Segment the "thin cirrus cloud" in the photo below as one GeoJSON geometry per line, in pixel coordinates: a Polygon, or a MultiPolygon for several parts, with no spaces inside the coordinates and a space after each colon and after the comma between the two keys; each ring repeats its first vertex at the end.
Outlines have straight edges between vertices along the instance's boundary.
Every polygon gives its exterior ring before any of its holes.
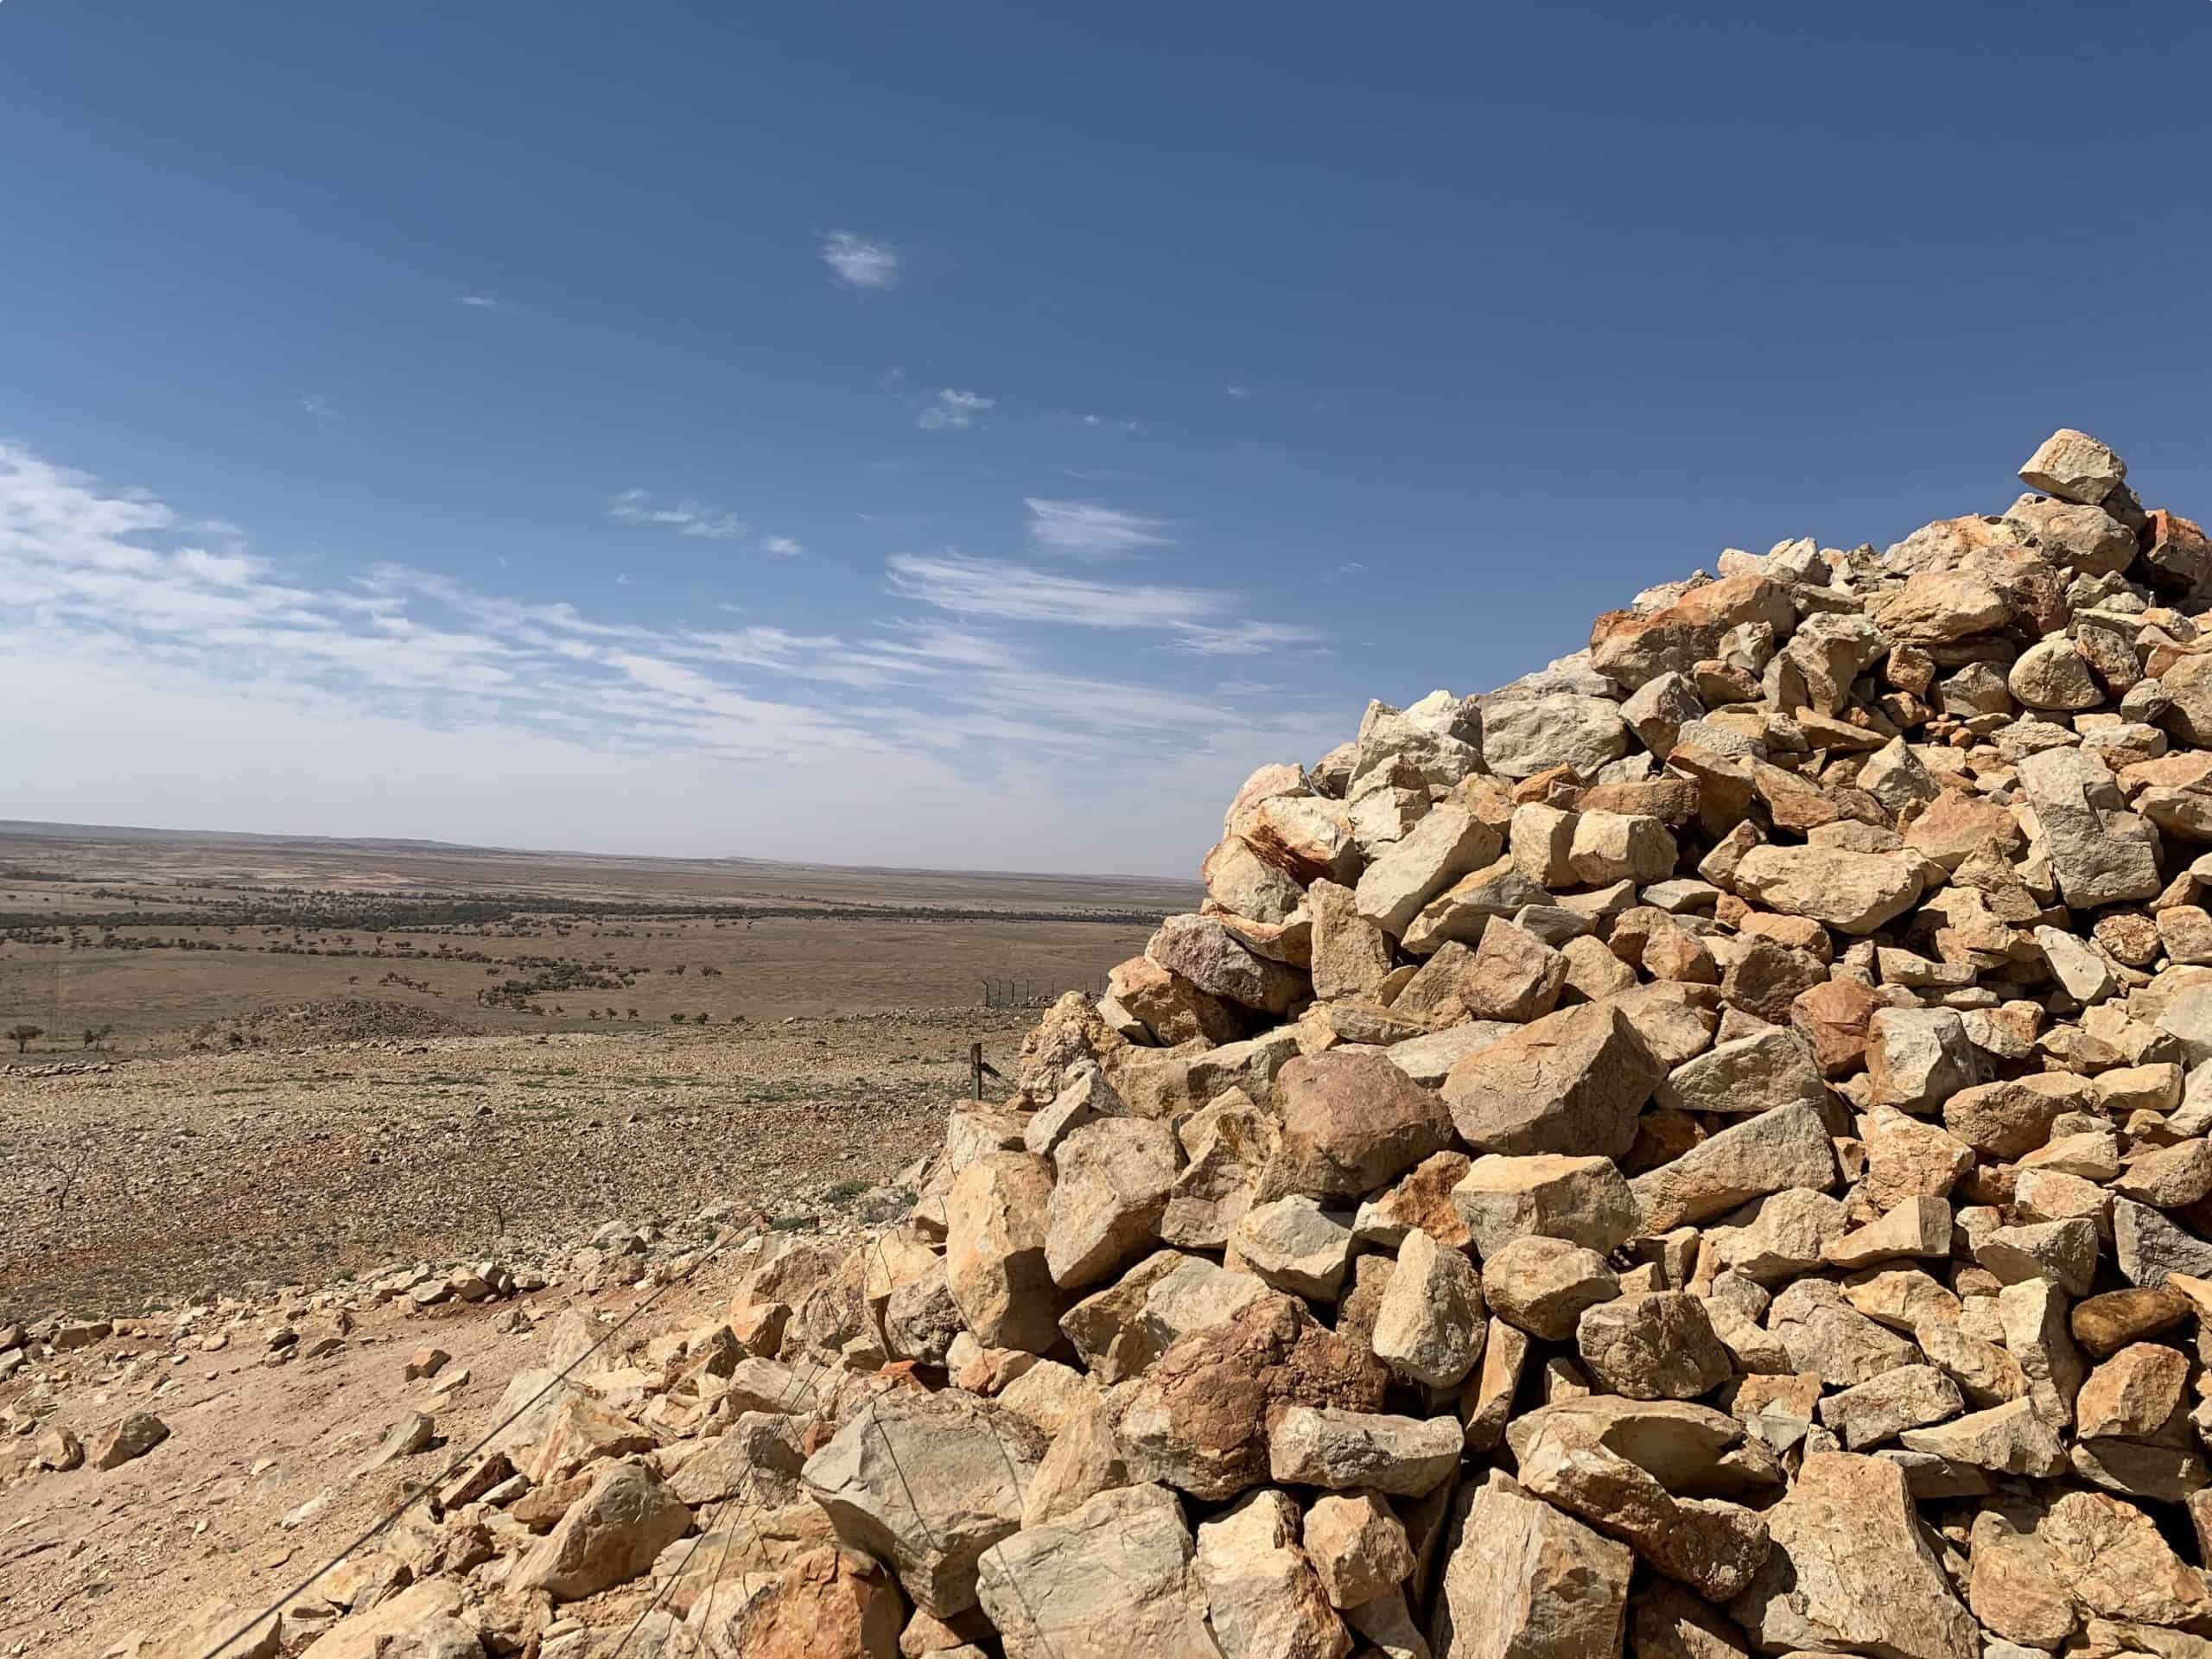
{"type": "Polygon", "coordinates": [[[978,418],[995,407],[996,399],[974,392],[947,388],[940,390],[918,412],[916,424],[925,430],[965,430],[975,425],[978,418]]]}
{"type": "MultiPolygon", "coordinates": [[[[890,591],[916,611],[842,630],[611,620],[569,602],[485,594],[437,571],[383,562],[308,580],[286,559],[248,549],[243,531],[0,444],[0,705],[42,711],[11,734],[11,798],[21,816],[346,835],[425,835],[508,845],[598,846],[621,850],[1090,869],[1185,869],[1207,836],[1222,791],[1261,761],[1319,751],[1336,722],[1313,704],[1287,697],[1240,714],[1209,691],[1179,689],[1128,658],[1121,674],[1087,660],[1082,671],[1026,625],[1059,621],[1205,656],[1237,655],[1262,644],[1234,595],[1156,583],[1119,586],[950,555],[893,560],[890,591]],[[1154,806],[1136,825],[1113,810],[1138,775],[1154,806]],[[211,748],[236,758],[217,777],[203,766],[211,748]],[[988,826],[974,815],[979,788],[996,803],[988,826]]],[[[638,521],[712,534],[718,510],[626,498],[638,521]]]]}
{"type": "Polygon", "coordinates": [[[828,232],[820,244],[819,257],[830,269],[836,282],[847,288],[866,290],[885,290],[895,286],[900,276],[901,258],[893,247],[842,229],[828,232]]]}
{"type": "Polygon", "coordinates": [[[465,308],[483,312],[509,313],[518,308],[510,302],[486,295],[464,295],[454,296],[454,303],[465,308]]]}
{"type": "Polygon", "coordinates": [[[1097,503],[1025,497],[1029,517],[1027,532],[1030,545],[1041,550],[1084,557],[1103,558],[1126,556],[1146,548],[1173,545],[1169,522],[1097,503]]]}
{"type": "Polygon", "coordinates": [[[804,546],[794,538],[776,535],[763,537],[760,545],[764,552],[780,556],[797,556],[804,552],[804,546]]]}
{"type": "Polygon", "coordinates": [[[685,537],[719,541],[736,541],[748,535],[751,526],[725,509],[690,500],[662,503],[644,489],[633,488],[622,492],[608,505],[608,516],[621,521],[664,527],[685,537]]]}

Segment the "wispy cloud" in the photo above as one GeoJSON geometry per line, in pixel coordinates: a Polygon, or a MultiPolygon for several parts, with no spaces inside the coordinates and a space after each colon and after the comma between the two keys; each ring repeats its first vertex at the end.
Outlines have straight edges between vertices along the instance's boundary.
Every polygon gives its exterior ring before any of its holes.
{"type": "Polygon", "coordinates": [[[901,257],[891,245],[838,229],[823,237],[818,256],[829,266],[836,281],[849,288],[879,290],[893,287],[900,277],[901,257]]]}
{"type": "Polygon", "coordinates": [[[302,397],[299,401],[299,408],[323,431],[332,430],[342,422],[342,416],[320,392],[302,397]]]}
{"type": "Polygon", "coordinates": [[[609,516],[621,521],[663,526],[687,537],[721,541],[740,540],[749,533],[750,525],[725,509],[687,499],[660,505],[650,493],[633,487],[615,497],[607,508],[609,516]]]}
{"type": "Polygon", "coordinates": [[[1205,656],[1257,656],[1281,647],[1318,645],[1322,636],[1312,628],[1300,626],[1245,620],[1222,626],[1187,624],[1180,626],[1164,648],[1183,654],[1205,656]]]}
{"type": "Polygon", "coordinates": [[[780,556],[798,556],[804,551],[803,544],[792,538],[777,534],[763,537],[760,545],[764,552],[780,556]]]}
{"type": "Polygon", "coordinates": [[[941,390],[918,411],[916,424],[928,430],[950,429],[963,430],[972,427],[979,416],[995,408],[996,399],[974,392],[947,388],[941,390]]]}
{"type": "MultiPolygon", "coordinates": [[[[1179,686],[1173,658],[1074,670],[1065,641],[1028,630],[1053,622],[1199,651],[1250,634],[1238,596],[1193,588],[1098,582],[949,554],[893,561],[891,594],[910,613],[835,632],[741,619],[721,627],[649,620],[659,598],[645,575],[620,592],[621,622],[574,603],[481,592],[439,572],[387,562],[318,577],[212,520],[0,444],[0,705],[41,710],[10,733],[10,805],[19,816],[351,835],[425,835],[499,843],[1025,868],[1189,870],[1217,829],[1218,801],[1258,762],[1321,753],[1341,720],[1290,694],[1236,712],[1209,683],[1179,686]],[[210,772],[210,751],[236,762],[210,772]]],[[[685,530],[658,514],[687,510],[629,498],[644,521],[685,530]]]]}
{"type": "Polygon", "coordinates": [[[1225,397],[1237,400],[1253,400],[1260,396],[1255,389],[1241,384],[1230,383],[1223,386],[1223,393],[1225,397]]]}
{"type": "Polygon", "coordinates": [[[1119,418],[1105,416],[1092,413],[1078,416],[1079,423],[1087,429],[1119,430],[1128,432],[1135,432],[1141,429],[1141,423],[1135,418],[1119,418]]]}
{"type": "Polygon", "coordinates": [[[463,295],[454,296],[454,303],[463,307],[485,312],[512,313],[518,308],[509,302],[493,296],[482,295],[463,295]]]}
{"type": "Polygon", "coordinates": [[[1338,580],[1344,577],[1363,573],[1368,567],[1361,561],[1347,561],[1338,564],[1325,574],[1322,579],[1325,582],[1338,580]]]}
{"type": "Polygon", "coordinates": [[[1052,552],[1096,558],[1122,556],[1145,548],[1173,544],[1168,521],[1091,502],[1025,498],[1029,516],[1028,537],[1033,547],[1052,552]]]}
{"type": "Polygon", "coordinates": [[[1229,596],[1211,591],[1154,584],[1116,585],[949,552],[933,556],[902,554],[889,560],[893,591],[939,608],[967,616],[1111,629],[1158,629],[1213,617],[1229,606],[1229,596]]]}

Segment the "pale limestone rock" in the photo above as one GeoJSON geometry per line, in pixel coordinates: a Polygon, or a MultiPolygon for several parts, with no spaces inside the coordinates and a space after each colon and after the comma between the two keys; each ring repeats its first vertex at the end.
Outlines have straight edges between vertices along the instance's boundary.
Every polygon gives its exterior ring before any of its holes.
{"type": "Polygon", "coordinates": [[[1568,862],[1576,883],[1591,887],[1628,879],[1641,887],[1666,879],[1674,873],[1677,851],[1675,839],[1658,818],[1599,810],[1579,813],[1573,828],[1568,862]]]}
{"type": "Polygon", "coordinates": [[[1472,1262],[1460,1251],[1441,1244],[1417,1228],[1408,1234],[1398,1252],[1397,1268],[1382,1300],[1370,1342],[1375,1354],[1401,1376],[1433,1389],[1448,1389],[1459,1384],[1479,1357],[1488,1323],[1481,1279],[1472,1262]]]}
{"type": "Polygon", "coordinates": [[[1856,1651],[1900,1659],[1980,1659],[1974,1621],[1958,1600],[1920,1529],[1902,1469],[1881,1459],[1840,1452],[1808,1453],[1798,1479],[1782,1501],[1767,1512],[1772,1549],[1751,1587],[1732,1602],[1730,1610],[1764,1650],[1856,1651]]]}
{"type": "Polygon", "coordinates": [[[1496,1045],[1477,1051],[1453,1066],[1440,1091],[1459,1135],[1478,1151],[1522,1154],[1540,1153],[1618,1157],[1633,1141],[1637,1116],[1667,1071],[1626,1016],[1617,1008],[1585,1004],[1551,1014],[1496,1045]]]}
{"type": "Polygon", "coordinates": [[[1249,1494],[1221,1516],[1198,1525],[1193,1566],[1205,1599],[1211,1633],[1224,1659],[1344,1659],[1351,1648],[1351,1638],[1330,1604],[1314,1563],[1300,1543],[1299,1509],[1286,1493],[1268,1490],[1249,1494]]]}
{"type": "Polygon", "coordinates": [[[1654,1103],[1661,1109],[1746,1116],[1800,1103],[1819,1106],[1827,1096],[1808,1045],[1787,1030],[1770,1027],[1716,1046],[1672,1070],[1655,1091],[1654,1103]]]}
{"type": "Polygon", "coordinates": [[[2107,444],[2077,429],[2062,428],[2044,441],[2019,470],[2019,477],[2033,489],[2078,505],[2094,506],[2107,500],[2125,485],[2127,466],[2107,444]]]}
{"type": "Polygon", "coordinates": [[[1457,1420],[1446,1417],[1423,1420],[1383,1414],[1292,1405],[1278,1416],[1268,1439],[1271,1477],[1279,1483],[1343,1490],[1366,1488],[1396,1496],[1418,1497],[1431,1491],[1456,1469],[1464,1446],[1463,1432],[1457,1420]]]}
{"type": "Polygon", "coordinates": [[[2082,1440],[2109,1436],[2146,1440],[2159,1438],[2179,1428],[2190,1367],[2184,1355],[2171,1347],[2139,1342],[2126,1346],[2098,1365],[2086,1378],[2075,1400],[2075,1432],[2082,1440]]]}
{"type": "Polygon", "coordinates": [[[605,1469],[546,1535],[517,1564],[511,1581],[521,1588],[543,1590],[559,1601],[581,1599],[633,1579],[649,1568],[662,1548],[690,1529],[692,1513],[653,1471],[636,1462],[619,1462],[605,1469]]]}
{"type": "Polygon", "coordinates": [[[1354,891],[1357,913],[1389,936],[1400,937],[1427,905],[1454,883],[1497,861],[1503,842],[1497,830],[1449,803],[1434,807],[1414,829],[1381,855],[1361,874],[1354,891]]]}
{"type": "Polygon", "coordinates": [[[1724,1600],[1744,1591],[1769,1551],[1766,1526],[1760,1516],[1730,1503],[1675,1497],[1655,1475],[1608,1444],[1605,1420],[1551,1407],[1535,1414],[1543,1420],[1530,1433],[1515,1439],[1522,1486],[1581,1519],[1599,1532],[1627,1542],[1660,1570],[1686,1583],[1710,1599],[1724,1600]]]}
{"type": "Polygon", "coordinates": [[[2066,904],[2085,909],[2156,897],[2164,884],[2156,863],[2157,832],[2144,820],[2127,811],[2116,780],[2104,764],[2074,749],[2053,748],[2022,759],[2018,768],[2022,789],[2043,830],[2044,840],[2066,904]]]}
{"type": "Polygon", "coordinates": [[[1331,1605],[1348,1610],[1395,1593],[1413,1572],[1415,1560],[1403,1525],[1381,1496],[1371,1492],[1330,1493],[1315,1499],[1304,1517],[1303,1544],[1331,1605]]]}
{"type": "Polygon", "coordinates": [[[1053,1282],[1063,1289],[1082,1288],[1110,1277],[1157,1243],[1159,1225],[1179,1170],[1180,1147],[1172,1129],[1165,1122],[1134,1117],[1109,1117],[1088,1123],[1070,1132],[1053,1155],[1057,1175],[1047,1205],[1044,1257],[1053,1282]]]}
{"type": "Polygon", "coordinates": [[[1116,1283],[1079,1301],[1061,1318],[1060,1328],[1075,1345],[1093,1378],[1107,1386],[1140,1376],[1168,1347],[1185,1335],[1225,1319],[1271,1294],[1266,1283],[1251,1273],[1228,1270],[1205,1257],[1162,1250],[1146,1259],[1116,1283]]]}
{"type": "Polygon", "coordinates": [[[1348,1215],[1324,1210],[1317,1200],[1299,1193],[1252,1206],[1239,1220],[1231,1232],[1231,1246],[1243,1266],[1272,1288],[1312,1300],[1335,1300],[1347,1272],[1352,1240],[1348,1215]]]}
{"type": "Polygon", "coordinates": [[[1512,1239],[1484,1259],[1481,1278],[1485,1301],[1494,1313],[1514,1328],[1548,1342],[1572,1339],[1584,1310],[1620,1296],[1620,1283],[1602,1255],[1563,1239],[1530,1235],[1512,1239]]]}
{"type": "Polygon", "coordinates": [[[1918,860],[1899,855],[1860,853],[1825,846],[1783,847],[1772,844],[1753,848],[1738,865],[1734,877],[1736,891],[1767,907],[1789,915],[1808,917],[1854,936],[1870,933],[1906,912],[1920,896],[1923,877],[1918,860]]]}
{"type": "Polygon", "coordinates": [[[1840,1287],[1825,1280],[1808,1278],[1796,1281],[1775,1297],[1767,1316],[1768,1331],[1783,1343],[1791,1371],[1817,1373],[1830,1388],[1850,1388],[1897,1367],[1919,1363],[1921,1356],[1913,1344],[1852,1308],[1840,1287]]]}
{"type": "Polygon", "coordinates": [[[1866,1225],[1847,1233],[1827,1247],[1827,1260],[1835,1267],[1858,1268],[1902,1258],[1947,1259],[1951,1252],[1954,1224],[1950,1205],[1943,1198],[1923,1196],[1907,1198],[1866,1225]]]}
{"type": "Polygon", "coordinates": [[[1680,1156],[1634,1179],[1629,1185],[1643,1211],[1645,1230],[1656,1232],[1718,1216],[1750,1200],[1797,1185],[1826,1192],[1838,1183],[1834,1149],[1819,1112],[1808,1104],[1789,1106],[1743,1121],[1702,1141],[1680,1156]]]}
{"type": "Polygon", "coordinates": [[[1611,1159],[1539,1154],[1520,1156],[1491,1154],[1475,1159],[1452,1192],[1452,1204],[1466,1225],[1479,1256],[1487,1259],[1516,1238],[1536,1236],[1564,1239],[1602,1253],[1617,1249],[1638,1230],[1640,1211],[1630,1186],[1611,1159]]]}
{"type": "Polygon", "coordinates": [[[1867,1022],[1866,1058],[1872,1104],[1923,1114],[1939,1109],[1950,1096],[1980,1082],[1985,1072],[1957,1012],[1945,1008],[1885,1008],[1873,1014],[1867,1022]]]}
{"type": "Polygon", "coordinates": [[[2147,1514],[2120,1499],[2103,1493],[2070,1492],[2056,1499],[2035,1530],[2037,1539],[2047,1548],[2059,1579],[2084,1615],[2171,1626],[2190,1623],[2212,1611],[2202,1574],[2177,1558],[2147,1514]]]}
{"type": "Polygon", "coordinates": [[[2029,1399],[2039,1416],[2055,1430],[2065,1431],[2072,1427],[2074,1402],[2086,1373],[2086,1365],[2069,1332],[2066,1321],[2066,1299],[2056,1287],[2044,1280],[2033,1279],[2005,1287],[1996,1299],[2006,1349],[2020,1366],[2027,1384],[2029,1399]]]}
{"type": "Polygon", "coordinates": [[[1159,1656],[1160,1659],[1217,1659],[1221,1650],[1206,1628],[1206,1599],[1193,1561],[1194,1546],[1174,1495],[1154,1484],[1107,1491],[1052,1521],[1005,1538],[982,1552],[975,1567],[976,1598],[1003,1639],[1007,1659],[1119,1659],[1133,1652],[1159,1656]]]}
{"type": "Polygon", "coordinates": [[[848,1545],[891,1566],[910,1599],[938,1618],[950,1618],[976,1605],[977,1556],[1020,1526],[1023,1490],[1035,1474],[1045,1449],[1045,1437],[1025,1420],[954,1389],[933,1395],[899,1390],[879,1395],[861,1408],[803,1467],[801,1481],[848,1545]]]}
{"type": "Polygon", "coordinates": [[[1436,1659],[1586,1659],[1619,1654],[1633,1555],[1630,1550],[1527,1492],[1504,1475],[1494,1472],[1468,1503],[1446,1563],[1430,1640],[1436,1659]]]}
{"type": "Polygon", "coordinates": [[[1041,1354],[1058,1339],[1057,1321],[1064,1300],[1052,1276],[1046,1251],[1053,1170],[1046,1160],[1025,1153],[991,1153],[978,1158],[956,1176],[947,1202],[946,1271],[950,1291],[971,1331],[987,1346],[1019,1348],[1041,1354]]]}
{"type": "Polygon", "coordinates": [[[1630,751],[1633,735],[1617,703],[1599,697],[1566,693],[1490,702],[1484,709],[1483,755],[1491,771],[1510,779],[1527,777],[1555,766],[1567,765],[1581,776],[1590,776],[1630,751]]]}
{"type": "Polygon", "coordinates": [[[1957,1385],[1937,1367],[1924,1364],[1899,1366],[1824,1399],[1819,1407],[1819,1421],[1838,1435],[1847,1450],[1855,1452],[1880,1443],[1906,1430],[1924,1427],[1959,1414],[1964,1402],[1957,1385]]]}
{"type": "Polygon", "coordinates": [[[1624,1298],[1592,1306],[1580,1314],[1576,1329],[1577,1351],[1592,1374],[1611,1392],[1638,1400],[1694,1398],[1718,1386],[1732,1373],[1731,1358],[1714,1334],[1704,1300],[1684,1293],[1664,1292],[1624,1298]]]}

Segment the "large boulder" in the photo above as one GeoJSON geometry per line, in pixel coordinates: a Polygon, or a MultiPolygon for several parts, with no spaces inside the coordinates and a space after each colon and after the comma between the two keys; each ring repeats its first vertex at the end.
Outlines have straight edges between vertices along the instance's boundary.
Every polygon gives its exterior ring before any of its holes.
{"type": "Polygon", "coordinates": [[[1502,1473],[1494,1472],[1468,1503],[1446,1562],[1430,1642],[1437,1659],[1589,1659],[1619,1654],[1634,1556],[1631,1550],[1535,1497],[1502,1473]]]}
{"type": "Polygon", "coordinates": [[[1751,1586],[1730,1608],[1763,1650],[1853,1652],[1898,1659],[1981,1659],[1974,1619],[1959,1601],[1922,1531],[1902,1467],[1891,1461],[1841,1452],[1811,1453],[1786,1497],[1766,1513],[1772,1549],[1751,1586]]]}
{"type": "Polygon", "coordinates": [[[1447,1075],[1441,1093],[1459,1136],[1478,1151],[1519,1154],[1543,1153],[1618,1158],[1635,1139],[1637,1117],[1668,1071],[1623,1010],[1605,1004],[1586,1004],[1558,1012],[1461,1059],[1447,1075]]]}
{"type": "Polygon", "coordinates": [[[1357,1198],[1369,1194],[1450,1143],[1452,1122],[1437,1094],[1415,1084],[1380,1052],[1333,1052],[1292,1060],[1275,1076],[1271,1096],[1279,1124],[1279,1141],[1261,1182],[1268,1197],[1296,1192],[1323,1198],[1357,1198]]]}
{"type": "Polygon", "coordinates": [[[800,1476],[808,1494],[827,1512],[840,1538],[854,1548],[893,1567],[909,1598],[936,1618],[950,1618],[975,1605],[977,1557],[1020,1526],[1025,1487],[1034,1476],[1046,1448],[1045,1437],[1026,1420],[970,1395],[950,1390],[934,1395],[898,1389],[868,1402],[806,1461],[800,1476]]]}
{"type": "Polygon", "coordinates": [[[1005,1538],[982,1554],[975,1570],[976,1599],[1004,1643],[1007,1659],[1117,1659],[1141,1653],[1163,1659],[1220,1659],[1221,1650],[1208,1630],[1206,1592],[1193,1560],[1194,1544],[1175,1495],[1154,1484],[1103,1492],[1068,1513],[1005,1538]]]}

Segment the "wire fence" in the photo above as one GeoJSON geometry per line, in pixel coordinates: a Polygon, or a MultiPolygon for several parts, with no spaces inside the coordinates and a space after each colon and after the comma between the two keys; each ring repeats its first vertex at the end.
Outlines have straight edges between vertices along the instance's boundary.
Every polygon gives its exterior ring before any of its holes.
{"type": "MultiPolygon", "coordinates": [[[[672,1290],[687,1284],[741,1236],[734,1230],[721,1236],[677,1277],[664,1281],[517,1408],[485,1432],[432,1478],[414,1485],[375,1522],[199,1657],[218,1659],[243,1651],[241,1647],[336,1567],[376,1540],[466,1469],[507,1428],[518,1421],[672,1290]]],[[[715,1569],[706,1588],[694,1596],[690,1605],[706,1605],[708,1619],[715,1616],[714,1598],[728,1569],[739,1522],[763,1512],[760,1484],[741,1478],[740,1489],[721,1500],[718,1521],[697,1524],[689,1548],[626,1628],[608,1659],[620,1659],[633,1640],[683,1583],[697,1553],[717,1529],[722,1533],[715,1569]]],[[[786,1415],[803,1393],[811,1396],[814,1406],[799,1441],[804,1445],[835,1409],[836,1391],[821,1387],[832,1370],[827,1357],[817,1354],[803,1374],[796,1370],[777,1414],[786,1415]]],[[[918,1501],[893,1441],[878,1417],[869,1419],[923,1539],[934,1552],[947,1517],[933,1525],[918,1501]]],[[[1027,1506],[1020,1462],[997,1422],[986,1413],[979,1419],[991,1433],[1007,1470],[1017,1513],[1027,1506]]],[[[1047,1659],[1053,1659],[1057,1650],[1016,1579],[1009,1577],[1006,1584],[1047,1659]]],[[[893,1281],[880,1230],[872,1241],[881,1283],[890,1287],[893,1281]]],[[[979,1044],[970,1052],[980,1066],[979,1044]]]]}

